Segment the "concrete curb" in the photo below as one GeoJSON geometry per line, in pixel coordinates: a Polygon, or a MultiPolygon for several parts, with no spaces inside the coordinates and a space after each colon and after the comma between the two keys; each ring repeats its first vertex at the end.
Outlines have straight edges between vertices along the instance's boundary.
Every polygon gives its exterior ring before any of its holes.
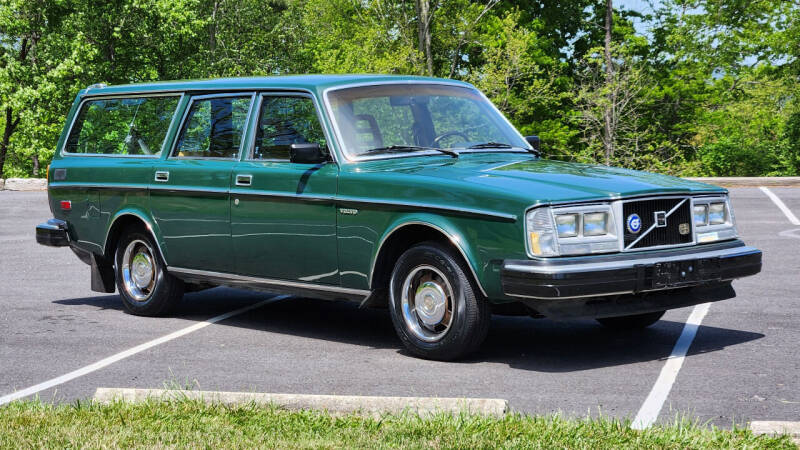
{"type": "Polygon", "coordinates": [[[770,186],[780,186],[793,187],[800,186],[800,177],[686,177],[690,180],[707,183],[727,187],[747,187],[770,186]]]}
{"type": "Polygon", "coordinates": [[[0,180],[0,190],[17,191],[41,191],[47,189],[47,180],[43,178],[12,178],[4,180],[0,180]]]}
{"type": "Polygon", "coordinates": [[[111,388],[97,388],[94,398],[96,402],[107,403],[115,401],[140,402],[150,399],[160,401],[183,400],[199,400],[211,404],[216,403],[228,405],[242,405],[254,403],[260,405],[274,405],[291,410],[303,410],[307,409],[325,411],[335,415],[356,414],[378,417],[384,414],[399,414],[405,412],[415,413],[421,416],[428,416],[438,413],[446,413],[457,414],[463,412],[485,416],[502,417],[508,410],[508,401],[501,399],[469,398],[394,397],[330,395],[285,394],[263,393],[196,391],[150,389],[111,388]]]}
{"type": "Polygon", "coordinates": [[[794,443],[800,445],[800,422],[780,421],[752,421],[750,424],[750,428],[753,433],[757,435],[762,435],[762,434],[774,436],[787,435],[791,437],[794,443]]]}

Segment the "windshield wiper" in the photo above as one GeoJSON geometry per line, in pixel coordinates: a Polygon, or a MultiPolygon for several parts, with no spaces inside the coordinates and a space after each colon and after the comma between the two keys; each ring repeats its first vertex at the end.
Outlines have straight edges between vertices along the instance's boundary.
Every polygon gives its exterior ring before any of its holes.
{"type": "Polygon", "coordinates": [[[505,143],[493,142],[487,142],[483,143],[472,145],[466,148],[473,149],[479,149],[496,148],[500,148],[509,149],[514,147],[510,145],[505,143]]]}
{"type": "Polygon", "coordinates": [[[487,142],[469,146],[468,149],[489,149],[493,148],[504,149],[515,149],[524,150],[532,153],[536,155],[536,156],[540,156],[540,152],[534,149],[528,149],[521,147],[513,146],[509,144],[505,143],[493,142],[487,142]]]}
{"type": "Polygon", "coordinates": [[[451,156],[456,158],[460,155],[453,150],[440,148],[419,146],[401,145],[391,145],[389,146],[373,148],[361,153],[362,155],[367,154],[400,152],[409,151],[417,151],[434,150],[451,156]]]}

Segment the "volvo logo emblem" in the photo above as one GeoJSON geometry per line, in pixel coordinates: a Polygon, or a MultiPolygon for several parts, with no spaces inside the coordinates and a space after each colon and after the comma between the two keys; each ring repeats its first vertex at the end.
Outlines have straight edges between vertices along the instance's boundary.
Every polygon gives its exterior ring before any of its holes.
{"type": "Polygon", "coordinates": [[[654,212],[654,218],[655,226],[660,228],[661,227],[666,227],[667,225],[667,216],[665,211],[658,211],[654,212]]]}
{"type": "Polygon", "coordinates": [[[641,228],[641,220],[638,214],[633,213],[627,217],[626,224],[627,230],[631,233],[635,234],[640,232],[641,228]]]}
{"type": "Polygon", "coordinates": [[[689,234],[690,230],[690,226],[689,223],[682,223],[680,224],[679,225],[679,232],[681,235],[685,235],[689,234]]]}

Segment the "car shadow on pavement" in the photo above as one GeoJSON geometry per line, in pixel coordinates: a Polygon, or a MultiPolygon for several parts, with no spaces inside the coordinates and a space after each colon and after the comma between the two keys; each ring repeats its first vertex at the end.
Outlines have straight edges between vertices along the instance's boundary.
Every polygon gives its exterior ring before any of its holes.
{"type": "MultiPolygon", "coordinates": [[[[592,320],[558,321],[525,317],[494,316],[488,336],[479,351],[455,364],[501,363],[517,369],[556,373],[580,371],[664,359],[668,357],[684,325],[680,322],[663,320],[646,329],[622,332],[606,329],[592,320]]],[[[405,357],[411,357],[403,349],[394,331],[388,311],[384,309],[359,309],[356,304],[293,297],[277,301],[218,323],[216,326],[229,326],[381,349],[394,349],[405,357]]],[[[269,298],[270,295],[222,288],[188,294],[172,317],[202,321],[219,314],[269,298]]],[[[740,330],[701,325],[688,355],[712,352],[762,338],[763,334],[740,330]]],[[[63,305],[88,305],[96,308],[123,311],[118,295],[104,296],[59,300],[53,302],[63,305]]]]}

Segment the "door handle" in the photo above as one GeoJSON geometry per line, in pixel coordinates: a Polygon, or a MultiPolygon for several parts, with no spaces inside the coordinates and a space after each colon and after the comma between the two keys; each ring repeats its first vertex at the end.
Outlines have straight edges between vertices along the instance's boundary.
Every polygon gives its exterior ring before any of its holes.
{"type": "Polygon", "coordinates": [[[252,182],[252,175],[236,175],[235,185],[238,186],[251,186],[252,182]]]}
{"type": "Polygon", "coordinates": [[[160,182],[167,182],[169,179],[169,172],[167,171],[156,171],[155,174],[155,181],[160,182]]]}

